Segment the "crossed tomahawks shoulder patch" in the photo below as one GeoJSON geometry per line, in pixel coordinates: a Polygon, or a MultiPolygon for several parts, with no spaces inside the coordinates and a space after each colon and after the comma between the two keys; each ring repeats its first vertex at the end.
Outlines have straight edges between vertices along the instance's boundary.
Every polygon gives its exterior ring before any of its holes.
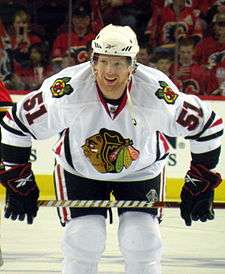
{"type": "Polygon", "coordinates": [[[64,78],[60,78],[56,79],[50,88],[51,92],[53,97],[57,98],[62,97],[62,96],[71,94],[73,91],[73,89],[70,84],[67,83],[71,80],[71,77],[62,77],[64,78]]]}
{"type": "Polygon", "coordinates": [[[163,99],[167,104],[174,104],[178,96],[178,94],[174,92],[171,88],[167,83],[163,81],[159,81],[159,84],[161,88],[158,89],[155,93],[155,94],[159,99],[163,99]]]}

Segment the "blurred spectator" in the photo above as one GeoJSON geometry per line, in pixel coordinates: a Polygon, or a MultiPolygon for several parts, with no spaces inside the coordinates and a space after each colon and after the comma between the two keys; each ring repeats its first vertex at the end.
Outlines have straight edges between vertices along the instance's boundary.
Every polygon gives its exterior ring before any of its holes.
{"type": "Polygon", "coordinates": [[[208,11],[215,2],[218,2],[218,0],[189,0],[189,2],[192,7],[192,8],[197,9],[201,12],[204,17],[206,15],[208,11]]]}
{"type": "Polygon", "coordinates": [[[208,95],[208,80],[210,75],[208,70],[202,65],[198,64],[193,61],[194,49],[195,44],[192,38],[184,38],[179,41],[178,46],[178,63],[176,66],[175,63],[171,69],[174,76],[174,82],[179,83],[179,87],[181,91],[187,94],[204,95],[208,95]]]}
{"type": "Polygon", "coordinates": [[[30,45],[41,42],[41,38],[38,36],[32,33],[30,29],[30,17],[26,10],[18,10],[15,14],[13,18],[12,32],[10,36],[11,36],[11,40],[13,55],[13,60],[16,66],[17,63],[23,66],[25,66],[28,61],[28,52],[30,45]]]}
{"type": "Polygon", "coordinates": [[[98,3],[102,16],[103,21],[105,25],[112,23],[118,25],[128,25],[134,29],[138,33],[144,32],[146,26],[151,14],[151,0],[99,0],[98,3]]]}
{"type": "Polygon", "coordinates": [[[1,18],[3,23],[5,26],[7,31],[9,30],[8,27],[10,27],[12,23],[12,19],[14,15],[18,10],[25,9],[27,4],[28,0],[19,0],[15,1],[11,0],[0,0],[0,18],[1,18]]]}
{"type": "Polygon", "coordinates": [[[137,10],[134,9],[133,2],[132,0],[104,0],[102,1],[101,2],[101,8],[103,19],[104,24],[106,25],[110,23],[116,24],[119,25],[128,25],[135,29],[136,25],[136,16],[137,10]]]}
{"type": "Polygon", "coordinates": [[[29,58],[29,62],[26,67],[17,66],[15,73],[25,85],[23,89],[30,90],[34,90],[38,89],[41,85],[44,79],[50,76],[54,73],[52,67],[49,63],[48,53],[45,44],[41,43],[37,43],[30,46],[28,54],[29,58]]]}
{"type": "Polygon", "coordinates": [[[6,112],[9,107],[13,106],[12,100],[10,96],[9,92],[6,87],[3,81],[0,80],[0,121],[2,121],[2,119],[6,112]]]}
{"type": "Polygon", "coordinates": [[[101,2],[103,1],[99,0],[78,0],[77,2],[76,0],[75,6],[82,6],[89,5],[89,6],[91,10],[90,14],[91,20],[91,28],[93,32],[97,34],[104,25],[103,18],[102,19],[101,2]]]}
{"type": "Polygon", "coordinates": [[[44,26],[43,27],[45,31],[45,35],[44,39],[48,41],[50,47],[52,46],[53,42],[57,35],[57,31],[56,30],[65,22],[66,14],[68,11],[63,1],[59,0],[47,0],[49,1],[44,1],[44,2],[37,10],[35,15],[36,19],[36,23],[42,26],[44,26]]]}
{"type": "Polygon", "coordinates": [[[225,7],[225,0],[208,0],[209,3],[207,12],[205,18],[205,19],[209,25],[210,25],[212,21],[214,16],[216,13],[224,11],[225,7]]]}
{"type": "Polygon", "coordinates": [[[158,47],[158,49],[154,51],[152,56],[151,60],[153,67],[154,67],[166,74],[169,78],[171,78],[171,74],[170,70],[171,66],[172,65],[174,61],[174,57],[168,49],[159,49],[158,47]]]}
{"type": "Polygon", "coordinates": [[[211,28],[212,26],[212,31],[210,35],[206,37],[198,44],[197,44],[194,58],[195,58],[196,62],[199,63],[206,65],[209,69],[211,69],[215,66],[224,58],[225,54],[225,11],[221,12],[219,12],[215,14],[213,18],[211,28]]]}
{"type": "Polygon", "coordinates": [[[88,43],[92,41],[96,34],[92,32],[91,27],[91,20],[90,16],[91,12],[90,8],[87,4],[87,6],[79,6],[74,9],[72,16],[72,28],[71,32],[67,31],[62,33],[58,35],[54,42],[53,47],[53,53],[52,51],[53,60],[52,58],[53,63],[57,64],[62,62],[64,56],[72,56],[76,57],[74,64],[85,62],[88,58],[88,51],[87,47],[88,43]]]}
{"type": "Polygon", "coordinates": [[[12,69],[12,48],[10,38],[0,18],[0,80],[4,80],[5,77],[11,73],[12,69]]]}
{"type": "Polygon", "coordinates": [[[7,88],[7,89],[12,90],[24,90],[25,88],[25,83],[21,80],[19,76],[14,73],[11,73],[4,78],[4,82],[7,88]]]}
{"type": "Polygon", "coordinates": [[[149,43],[139,43],[140,50],[139,51],[137,55],[137,62],[138,62],[147,66],[150,66],[150,58],[151,50],[148,44],[149,43]]]}
{"type": "MultiPolygon", "coordinates": [[[[4,84],[1,80],[0,83],[0,122],[2,122],[2,120],[8,108],[12,106],[13,105],[12,100],[9,93],[4,84]]],[[[2,161],[1,152],[1,128],[0,130],[0,169],[2,168],[2,164],[1,159],[2,161]]]]}
{"type": "Polygon", "coordinates": [[[62,69],[68,67],[68,66],[72,66],[77,64],[77,60],[79,60],[79,64],[80,63],[90,60],[91,52],[92,50],[91,45],[91,41],[85,46],[87,47],[83,48],[82,47],[75,50],[71,53],[69,54],[65,54],[62,60],[61,67],[62,69]]]}
{"type": "Polygon", "coordinates": [[[211,71],[211,74],[209,80],[209,95],[218,95],[225,96],[225,59],[222,59],[220,63],[215,66],[211,71]]]}
{"type": "Polygon", "coordinates": [[[156,8],[153,12],[152,16],[148,24],[145,34],[149,36],[149,44],[154,47],[167,44],[169,46],[175,46],[176,41],[182,37],[192,37],[198,42],[202,38],[203,34],[203,28],[199,16],[199,11],[195,10],[191,7],[187,6],[186,0],[175,0],[164,6],[160,8],[156,8]]]}

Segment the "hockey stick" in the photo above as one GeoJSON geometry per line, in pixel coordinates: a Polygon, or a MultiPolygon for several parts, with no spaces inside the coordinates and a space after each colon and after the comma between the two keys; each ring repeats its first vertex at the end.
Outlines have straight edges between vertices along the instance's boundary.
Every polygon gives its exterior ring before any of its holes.
{"type": "MultiPolygon", "coordinates": [[[[172,201],[159,202],[137,201],[139,200],[133,201],[129,201],[121,200],[117,201],[103,200],[39,200],[38,202],[38,206],[47,207],[62,207],[83,208],[114,208],[112,207],[119,208],[177,208],[180,206],[180,202],[172,201]]],[[[225,209],[225,203],[221,202],[217,202],[215,203],[214,204],[214,208],[217,209],[225,209]]]]}

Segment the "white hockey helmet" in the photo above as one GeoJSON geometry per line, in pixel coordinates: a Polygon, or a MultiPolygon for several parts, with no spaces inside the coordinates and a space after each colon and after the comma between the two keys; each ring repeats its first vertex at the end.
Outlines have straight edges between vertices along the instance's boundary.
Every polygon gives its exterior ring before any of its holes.
{"type": "Polygon", "coordinates": [[[131,58],[132,59],[132,63],[135,62],[136,56],[139,50],[139,47],[136,34],[135,33],[129,26],[118,26],[110,24],[103,28],[92,42],[92,44],[93,54],[97,53],[100,54],[120,56],[126,56],[131,58]]]}

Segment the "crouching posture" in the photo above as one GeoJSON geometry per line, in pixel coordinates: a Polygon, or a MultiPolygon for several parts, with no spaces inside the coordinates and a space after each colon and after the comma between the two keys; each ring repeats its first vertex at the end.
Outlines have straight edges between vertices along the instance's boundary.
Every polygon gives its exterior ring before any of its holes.
{"type": "MultiPolygon", "coordinates": [[[[221,118],[205,103],[195,96],[182,94],[166,75],[155,69],[136,63],[136,58],[139,48],[136,36],[130,27],[108,25],[102,29],[92,42],[92,54],[91,61],[65,69],[44,81],[40,89],[28,95],[7,114],[2,123],[2,151],[5,168],[0,175],[0,180],[7,189],[5,215],[7,218],[23,220],[27,217],[28,223],[32,223],[38,209],[37,202],[39,192],[28,160],[33,139],[44,139],[59,133],[60,137],[54,148],[56,159],[54,175],[57,198],[65,200],[108,200],[112,191],[117,200],[142,200],[149,201],[153,198],[163,202],[165,185],[164,180],[164,169],[169,152],[165,134],[169,136],[182,136],[190,141],[191,163],[187,163],[187,173],[181,195],[181,216],[187,225],[191,225],[192,221],[206,221],[214,218],[214,212],[212,207],[214,190],[221,182],[221,176],[214,171],[219,159],[223,124],[221,118]]],[[[64,256],[62,273],[67,274],[97,274],[98,264],[105,249],[107,208],[60,208],[58,212],[65,229],[62,246],[64,256]]],[[[119,219],[118,236],[120,249],[125,261],[125,274],[160,274],[160,264],[162,248],[159,225],[162,210],[150,208],[118,208],[119,219]]]]}

